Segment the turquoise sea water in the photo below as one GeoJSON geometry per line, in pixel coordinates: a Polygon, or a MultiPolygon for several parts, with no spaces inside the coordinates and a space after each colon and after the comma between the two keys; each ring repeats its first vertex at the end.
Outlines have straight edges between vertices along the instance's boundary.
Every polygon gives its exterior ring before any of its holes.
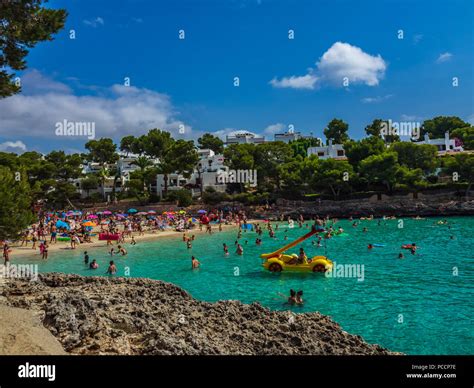
{"type": "MultiPolygon", "coordinates": [[[[295,313],[317,311],[329,315],[350,333],[361,335],[366,341],[379,344],[392,350],[413,354],[474,354],[474,217],[448,218],[451,229],[444,225],[435,225],[436,219],[417,220],[403,219],[403,228],[399,228],[399,220],[382,221],[380,226],[376,221],[364,221],[355,229],[348,220],[337,222],[349,235],[345,237],[335,237],[327,241],[327,247],[316,248],[309,239],[301,245],[309,255],[325,254],[338,264],[364,264],[364,281],[359,281],[355,278],[327,278],[323,274],[269,273],[262,268],[259,254],[271,252],[309,231],[305,227],[288,229],[286,224],[281,224],[274,240],[264,231],[262,246],[255,245],[256,234],[250,231],[242,234],[243,256],[235,255],[236,229],[217,232],[210,236],[199,235],[189,251],[179,237],[161,238],[154,241],[140,242],[135,246],[126,245],[128,257],[113,256],[121,276],[127,266],[132,277],[147,277],[175,283],[188,291],[196,298],[208,301],[236,299],[246,303],[257,301],[272,309],[290,309],[295,313]],[[301,307],[289,307],[280,293],[287,295],[291,288],[304,291],[305,304],[301,307]],[[400,249],[400,245],[414,242],[421,248],[414,257],[409,251],[400,249]],[[196,255],[203,267],[191,271],[190,255],[196,255]],[[385,244],[385,247],[368,250],[367,243],[385,244]],[[222,246],[223,241],[229,246],[230,256],[224,256],[222,246]],[[398,253],[404,251],[405,259],[398,259],[398,253]],[[368,233],[361,232],[364,226],[368,228],[368,233]],[[285,233],[289,241],[283,240],[285,233]]],[[[47,263],[35,258],[13,258],[13,263],[38,263],[40,272],[61,272],[88,275],[103,275],[110,259],[106,248],[88,249],[91,259],[96,258],[100,265],[98,270],[88,270],[83,263],[84,246],[74,251],[52,252],[47,263]]],[[[297,252],[298,246],[289,252],[297,252]]]]}

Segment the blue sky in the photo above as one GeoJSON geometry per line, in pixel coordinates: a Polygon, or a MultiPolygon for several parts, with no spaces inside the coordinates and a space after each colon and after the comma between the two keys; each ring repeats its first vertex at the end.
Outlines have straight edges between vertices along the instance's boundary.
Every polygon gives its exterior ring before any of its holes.
{"type": "Polygon", "coordinates": [[[163,1],[55,0],[48,3],[51,8],[64,7],[70,12],[65,28],[54,41],[39,44],[28,55],[28,70],[20,74],[24,90],[21,95],[0,100],[0,149],[48,151],[61,148],[69,152],[82,151],[86,137],[59,137],[55,135],[55,123],[61,120],[95,122],[97,138],[110,136],[116,140],[127,134],[139,135],[154,127],[169,130],[178,136],[190,139],[208,131],[223,136],[233,130],[243,129],[262,134],[271,139],[275,131],[285,131],[290,123],[297,131],[322,137],[323,128],[334,116],[349,122],[349,135],[356,139],[364,136],[364,127],[376,117],[397,121],[419,121],[439,115],[456,115],[473,123],[474,6],[472,0],[436,1],[366,1],[188,0],[163,1]],[[459,87],[452,87],[452,77],[458,77],[459,87]],[[123,86],[125,76],[130,78],[131,87],[123,86]],[[185,33],[185,40],[177,39],[181,28],[185,33]],[[294,31],[294,40],[287,39],[290,28],[294,31]],[[240,86],[234,86],[234,77],[239,77],[240,86]],[[184,135],[177,132],[181,124],[185,129],[184,135]],[[70,30],[75,32],[75,39],[70,39],[70,30]],[[403,30],[403,39],[399,39],[399,30],[403,30]],[[350,83],[343,85],[345,75],[350,83]]]}

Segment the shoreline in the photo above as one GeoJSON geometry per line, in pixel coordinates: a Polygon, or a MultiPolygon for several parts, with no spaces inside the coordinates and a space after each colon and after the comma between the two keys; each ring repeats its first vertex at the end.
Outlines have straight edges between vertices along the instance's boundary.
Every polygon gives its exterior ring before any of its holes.
{"type": "MultiPolygon", "coordinates": [[[[201,231],[197,228],[184,232],[177,232],[173,230],[157,231],[154,233],[147,230],[144,235],[140,236],[135,231],[133,237],[137,243],[141,242],[150,241],[161,238],[182,238],[183,233],[189,236],[193,235],[205,235],[206,233],[205,228],[201,231]]],[[[16,245],[11,245],[11,261],[14,261],[16,257],[30,257],[34,259],[42,260],[39,250],[39,244],[37,241],[37,250],[32,250],[32,241],[29,241],[29,247],[23,247],[16,245]]],[[[71,251],[70,245],[70,241],[59,241],[55,244],[50,244],[49,241],[50,236],[47,237],[49,258],[51,258],[51,253],[63,251],[64,250],[71,251]]],[[[96,239],[92,242],[79,244],[74,250],[79,251],[89,251],[89,249],[107,248],[107,242],[96,239]]],[[[222,231],[228,230],[233,228],[237,228],[237,224],[222,224],[222,231]]],[[[118,244],[114,241],[110,247],[116,247],[121,244],[127,246],[131,243],[129,236],[124,243],[118,244]]],[[[248,223],[257,222],[259,220],[248,220],[248,223]]],[[[213,234],[220,232],[217,230],[213,230],[213,234]]],[[[98,233],[98,231],[93,231],[94,233],[98,233]]]]}

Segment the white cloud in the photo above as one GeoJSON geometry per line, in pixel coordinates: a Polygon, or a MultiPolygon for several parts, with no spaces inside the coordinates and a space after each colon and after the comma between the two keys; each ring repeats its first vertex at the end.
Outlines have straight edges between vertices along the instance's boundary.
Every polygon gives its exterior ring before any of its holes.
{"type": "Polygon", "coordinates": [[[189,134],[192,128],[176,118],[178,113],[173,106],[169,96],[148,89],[116,85],[100,90],[100,95],[76,95],[66,86],[36,74],[34,77],[25,77],[25,90],[29,90],[28,79],[34,79],[34,94],[19,94],[0,100],[0,135],[35,136],[44,138],[55,137],[55,124],[66,120],[74,122],[90,122],[95,123],[96,138],[122,136],[126,134],[141,134],[152,128],[158,128],[169,131],[174,135],[179,135],[180,126],[184,127],[185,133],[189,134]],[[47,85],[54,85],[51,91],[47,91],[47,85]],[[45,92],[39,94],[35,92],[42,90],[45,92]]]}
{"type": "Polygon", "coordinates": [[[35,94],[41,94],[54,92],[61,93],[70,93],[71,89],[64,83],[58,82],[46,77],[37,70],[36,69],[32,69],[27,72],[21,77],[22,89],[22,93],[30,95],[35,94]]]}
{"type": "Polygon", "coordinates": [[[369,86],[376,86],[384,76],[387,65],[380,55],[374,56],[364,52],[361,48],[342,42],[336,42],[325,52],[317,63],[315,69],[310,69],[306,75],[300,76],[283,77],[279,81],[276,77],[269,82],[274,88],[314,89],[317,83],[324,83],[342,86],[345,78],[348,78],[350,84],[365,84],[369,86]]]}
{"type": "Polygon", "coordinates": [[[325,52],[317,64],[317,68],[323,79],[327,80],[336,84],[342,84],[344,77],[348,78],[351,84],[361,83],[370,86],[376,86],[383,77],[387,66],[381,55],[373,56],[364,52],[361,48],[342,42],[336,42],[325,52]]]}
{"type": "Polygon", "coordinates": [[[8,152],[21,153],[26,151],[26,145],[21,141],[17,141],[13,142],[11,141],[7,141],[3,143],[0,143],[0,151],[4,152],[8,152]]]}
{"type": "Polygon", "coordinates": [[[362,102],[367,103],[379,103],[391,98],[393,95],[392,94],[388,94],[388,95],[372,97],[367,97],[362,99],[362,102]]]}
{"type": "Polygon", "coordinates": [[[277,124],[272,124],[266,127],[263,132],[268,135],[272,135],[276,133],[279,133],[284,132],[285,128],[286,130],[286,125],[281,123],[275,123],[277,124]]]}
{"type": "Polygon", "coordinates": [[[440,54],[436,61],[436,63],[440,63],[447,62],[447,61],[452,60],[451,59],[453,55],[451,53],[447,52],[440,54]]]}
{"type": "Polygon", "coordinates": [[[96,27],[103,25],[104,25],[104,19],[101,17],[97,17],[93,19],[87,19],[83,20],[83,22],[84,24],[95,28],[96,27]]]}
{"type": "Polygon", "coordinates": [[[284,77],[279,80],[277,78],[273,78],[270,82],[271,85],[276,88],[282,88],[305,89],[314,89],[316,83],[318,79],[316,76],[309,74],[302,76],[296,76],[284,77]]]}

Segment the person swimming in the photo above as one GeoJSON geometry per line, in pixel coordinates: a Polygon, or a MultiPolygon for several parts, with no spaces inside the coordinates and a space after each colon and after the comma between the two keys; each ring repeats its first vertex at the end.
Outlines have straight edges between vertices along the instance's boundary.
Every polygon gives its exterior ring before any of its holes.
{"type": "Polygon", "coordinates": [[[292,305],[302,305],[304,302],[302,297],[303,295],[303,291],[301,290],[297,292],[295,290],[291,289],[290,291],[290,295],[288,298],[288,303],[292,305]]]}
{"type": "Polygon", "coordinates": [[[192,261],[192,269],[196,269],[200,267],[200,263],[193,255],[191,259],[192,261]]]}
{"type": "Polygon", "coordinates": [[[117,269],[114,263],[114,261],[110,261],[109,264],[109,266],[106,273],[111,275],[115,275],[117,271],[117,269]]]}
{"type": "Polygon", "coordinates": [[[296,304],[301,305],[304,303],[302,296],[303,296],[303,291],[301,290],[296,293],[296,304]]]}
{"type": "Polygon", "coordinates": [[[296,292],[292,289],[290,289],[290,296],[288,298],[288,303],[291,304],[295,304],[297,303],[296,296],[296,292]]]}
{"type": "Polygon", "coordinates": [[[223,243],[223,246],[224,254],[227,255],[229,254],[228,245],[227,247],[226,243],[223,243]]]}
{"type": "Polygon", "coordinates": [[[190,239],[188,239],[186,243],[187,247],[187,249],[191,249],[192,247],[192,243],[190,239]]]}
{"type": "Polygon", "coordinates": [[[89,266],[90,269],[98,269],[99,267],[99,266],[95,259],[93,259],[89,266]]]}
{"type": "Polygon", "coordinates": [[[403,259],[404,258],[404,254],[403,253],[399,253],[398,257],[399,259],[403,259]]]}

